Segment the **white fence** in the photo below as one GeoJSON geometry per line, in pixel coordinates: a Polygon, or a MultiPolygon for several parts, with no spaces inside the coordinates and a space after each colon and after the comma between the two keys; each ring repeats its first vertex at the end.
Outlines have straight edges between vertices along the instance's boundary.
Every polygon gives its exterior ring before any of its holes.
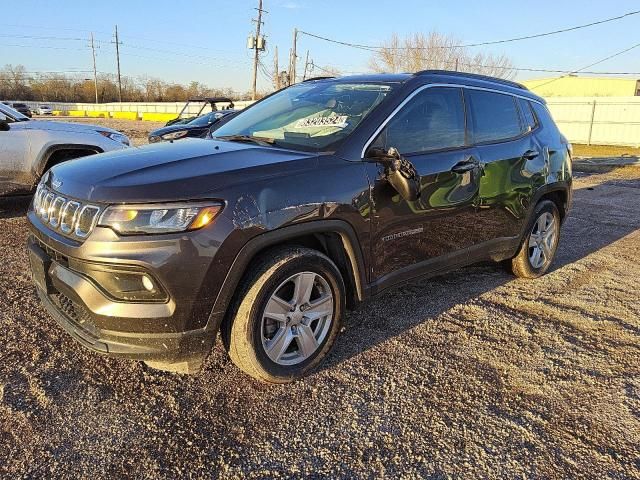
{"type": "Polygon", "coordinates": [[[640,146],[640,97],[555,97],[546,99],[548,106],[558,126],[562,132],[572,143],[633,146],[640,146]]]}

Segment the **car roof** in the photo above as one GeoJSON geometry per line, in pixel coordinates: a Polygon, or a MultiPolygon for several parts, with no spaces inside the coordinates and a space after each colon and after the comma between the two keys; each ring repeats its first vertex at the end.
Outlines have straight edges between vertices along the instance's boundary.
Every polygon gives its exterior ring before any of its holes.
{"type": "Polygon", "coordinates": [[[429,83],[440,83],[455,84],[473,86],[480,88],[489,88],[527,97],[542,103],[546,103],[544,99],[533,93],[523,85],[513,81],[489,76],[470,73],[442,70],[426,70],[413,73],[402,73],[390,74],[384,73],[366,74],[337,77],[322,77],[315,79],[313,78],[306,81],[322,80],[342,83],[361,82],[402,83],[414,80],[424,84],[429,83]]]}

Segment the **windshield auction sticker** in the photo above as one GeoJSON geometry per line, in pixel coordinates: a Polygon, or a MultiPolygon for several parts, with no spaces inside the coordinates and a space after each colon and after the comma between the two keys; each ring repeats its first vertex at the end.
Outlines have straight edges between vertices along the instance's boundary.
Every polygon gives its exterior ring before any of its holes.
{"type": "Polygon", "coordinates": [[[295,124],[295,128],[322,127],[336,127],[343,128],[347,126],[347,121],[348,117],[345,115],[341,116],[313,117],[305,118],[301,119],[295,124]]]}

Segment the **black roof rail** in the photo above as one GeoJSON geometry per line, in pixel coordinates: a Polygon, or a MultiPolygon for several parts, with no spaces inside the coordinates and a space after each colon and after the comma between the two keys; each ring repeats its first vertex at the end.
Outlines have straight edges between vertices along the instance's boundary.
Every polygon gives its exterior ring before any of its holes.
{"type": "Polygon", "coordinates": [[[314,77],[303,80],[302,83],[306,82],[320,80],[337,78],[334,76],[317,76],[319,77],[314,77]]]}
{"type": "Polygon", "coordinates": [[[529,90],[527,87],[519,83],[512,81],[495,77],[485,75],[470,73],[456,71],[442,70],[425,70],[414,73],[417,76],[436,74],[451,76],[456,76],[464,78],[469,78],[497,83],[525,90],[529,90]]]}

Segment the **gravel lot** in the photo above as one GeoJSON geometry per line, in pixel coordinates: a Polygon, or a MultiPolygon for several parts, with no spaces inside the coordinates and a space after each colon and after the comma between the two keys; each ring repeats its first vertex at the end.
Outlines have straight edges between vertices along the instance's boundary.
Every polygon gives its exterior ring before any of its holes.
{"type": "Polygon", "coordinates": [[[566,222],[553,271],[538,281],[516,280],[495,265],[476,266],[430,280],[418,281],[382,295],[347,316],[345,328],[324,368],[308,378],[289,386],[269,386],[250,380],[229,363],[219,342],[201,375],[189,377],[150,370],[139,363],[106,358],[81,348],[40,308],[29,277],[26,251],[25,199],[0,202],[0,450],[0,478],[30,477],[97,478],[325,477],[522,478],[640,478],[640,262],[640,173],[628,170],[578,176],[573,210],[566,222]]]}

